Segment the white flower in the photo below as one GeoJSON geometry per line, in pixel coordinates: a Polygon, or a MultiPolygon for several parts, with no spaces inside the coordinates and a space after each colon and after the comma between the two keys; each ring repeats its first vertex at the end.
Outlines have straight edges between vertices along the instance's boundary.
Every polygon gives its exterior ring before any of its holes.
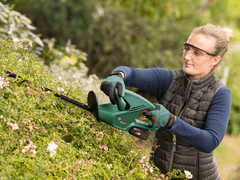
{"type": "Polygon", "coordinates": [[[150,173],[153,173],[153,168],[151,168],[149,169],[150,173]]]}
{"type": "Polygon", "coordinates": [[[107,153],[108,152],[108,148],[107,145],[99,145],[100,150],[101,149],[104,149],[104,152],[107,153]]]}
{"type": "Polygon", "coordinates": [[[143,156],[141,160],[140,161],[142,164],[146,158],[146,156],[143,156]]]}
{"type": "Polygon", "coordinates": [[[103,139],[104,134],[103,133],[103,132],[96,132],[95,134],[99,135],[97,136],[99,137],[95,139],[99,142],[103,139]]]}
{"type": "Polygon", "coordinates": [[[193,177],[193,175],[191,174],[192,173],[186,170],[184,170],[185,175],[187,179],[192,179],[193,177]]]}
{"type": "Polygon", "coordinates": [[[11,126],[10,127],[10,129],[15,130],[19,129],[18,128],[18,127],[17,123],[13,123],[15,124],[8,122],[7,121],[7,125],[11,126]]]}
{"type": "Polygon", "coordinates": [[[19,38],[15,38],[12,40],[16,43],[20,42],[19,38]]]}
{"type": "Polygon", "coordinates": [[[57,149],[58,148],[58,144],[57,146],[54,142],[52,142],[48,144],[48,146],[47,150],[52,151],[57,149]]]}
{"type": "Polygon", "coordinates": [[[24,140],[20,139],[19,141],[20,145],[21,145],[26,143],[26,140],[24,140]]]}
{"type": "Polygon", "coordinates": [[[56,151],[51,151],[50,153],[50,157],[54,156],[56,153],[56,151]]]}
{"type": "Polygon", "coordinates": [[[78,159],[76,163],[74,163],[72,164],[78,165],[82,163],[81,160],[78,159]]]}
{"type": "Polygon", "coordinates": [[[58,88],[58,90],[59,94],[63,94],[67,92],[63,89],[65,88],[60,87],[62,88],[58,88]]]}
{"type": "Polygon", "coordinates": [[[107,168],[111,169],[112,168],[112,164],[106,164],[107,168]]]}
{"type": "Polygon", "coordinates": [[[7,79],[0,77],[0,89],[3,89],[3,87],[9,86],[9,81],[7,79]]]}
{"type": "Polygon", "coordinates": [[[15,38],[13,39],[14,43],[20,43],[20,45],[23,41],[23,39],[19,38],[21,39],[17,38],[15,38]]]}
{"type": "Polygon", "coordinates": [[[29,145],[25,146],[22,150],[22,153],[30,152],[32,155],[36,155],[36,149],[35,151],[36,147],[37,146],[33,145],[33,142],[29,140],[29,145]]]}
{"type": "Polygon", "coordinates": [[[132,175],[134,173],[134,169],[130,171],[129,174],[132,175]]]}
{"type": "Polygon", "coordinates": [[[12,126],[13,131],[14,130],[17,130],[18,128],[17,122],[16,124],[15,122],[12,126]]]}
{"type": "Polygon", "coordinates": [[[51,151],[50,152],[50,157],[54,156],[56,153],[57,147],[58,149],[58,145],[57,145],[53,142],[49,143],[48,146],[47,150],[51,151]]]}

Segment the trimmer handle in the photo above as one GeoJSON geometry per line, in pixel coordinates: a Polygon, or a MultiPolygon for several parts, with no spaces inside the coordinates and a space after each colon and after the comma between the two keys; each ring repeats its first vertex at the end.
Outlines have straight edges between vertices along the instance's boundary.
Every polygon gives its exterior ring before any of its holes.
{"type": "Polygon", "coordinates": [[[121,111],[125,110],[126,106],[126,102],[124,101],[123,97],[119,97],[118,94],[118,90],[116,87],[115,92],[115,94],[117,98],[117,105],[119,110],[121,111]]]}

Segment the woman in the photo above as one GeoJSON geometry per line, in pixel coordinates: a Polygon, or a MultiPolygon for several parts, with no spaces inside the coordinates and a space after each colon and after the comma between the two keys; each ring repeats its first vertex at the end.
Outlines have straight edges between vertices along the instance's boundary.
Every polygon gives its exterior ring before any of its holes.
{"type": "Polygon", "coordinates": [[[119,67],[113,70],[112,74],[101,84],[101,90],[110,97],[111,102],[115,105],[116,101],[114,88],[118,88],[118,96],[124,96],[124,83],[127,86],[140,88],[152,92],[158,100],[158,104],[155,104],[156,110],[146,112],[144,115],[151,119],[158,118],[161,122],[161,127],[155,134],[155,144],[153,147],[153,152],[151,158],[152,162],[159,168],[162,173],[168,173],[173,169],[177,169],[190,171],[193,175],[193,179],[198,179],[211,180],[220,179],[220,176],[216,160],[213,154],[214,149],[219,145],[225,135],[229,119],[231,108],[231,91],[226,87],[222,83],[214,74],[214,71],[221,61],[228,48],[228,44],[232,38],[232,31],[228,29],[222,29],[210,24],[194,29],[184,46],[183,57],[183,69],[170,70],[159,68],[141,69],[137,69],[126,67],[119,67]]]}

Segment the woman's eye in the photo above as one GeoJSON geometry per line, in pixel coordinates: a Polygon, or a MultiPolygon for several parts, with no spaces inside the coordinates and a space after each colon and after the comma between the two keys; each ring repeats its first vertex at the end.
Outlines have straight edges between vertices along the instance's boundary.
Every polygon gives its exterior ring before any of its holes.
{"type": "Polygon", "coordinates": [[[197,51],[196,51],[193,53],[197,56],[199,56],[201,54],[197,51]]]}

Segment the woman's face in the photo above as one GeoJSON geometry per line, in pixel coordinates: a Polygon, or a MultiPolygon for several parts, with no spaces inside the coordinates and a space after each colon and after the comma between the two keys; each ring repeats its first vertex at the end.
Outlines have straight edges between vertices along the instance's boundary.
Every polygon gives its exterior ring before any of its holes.
{"type": "Polygon", "coordinates": [[[220,56],[213,56],[209,54],[214,54],[215,49],[216,39],[213,37],[208,35],[196,34],[192,34],[189,38],[187,42],[187,45],[185,45],[183,56],[184,63],[183,64],[183,68],[184,72],[190,75],[190,79],[193,80],[198,80],[202,79],[211,73],[211,71],[216,64],[221,60],[220,56]]]}

